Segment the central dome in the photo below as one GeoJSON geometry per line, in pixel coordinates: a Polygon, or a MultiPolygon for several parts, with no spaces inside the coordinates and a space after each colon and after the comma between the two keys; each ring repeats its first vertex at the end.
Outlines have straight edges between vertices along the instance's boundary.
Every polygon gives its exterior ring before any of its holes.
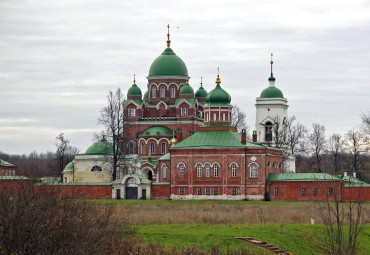
{"type": "Polygon", "coordinates": [[[149,72],[149,77],[158,76],[182,76],[186,77],[188,76],[188,72],[187,68],[185,64],[181,58],[177,56],[171,48],[166,48],[160,56],[156,58],[152,64],[151,64],[149,72]]]}

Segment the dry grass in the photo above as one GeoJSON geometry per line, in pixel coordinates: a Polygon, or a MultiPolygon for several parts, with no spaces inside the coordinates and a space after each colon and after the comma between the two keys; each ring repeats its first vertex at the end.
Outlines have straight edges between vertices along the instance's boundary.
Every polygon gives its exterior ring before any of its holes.
{"type": "Polygon", "coordinates": [[[114,205],[114,214],[123,220],[136,225],[157,224],[231,224],[254,223],[266,224],[273,223],[287,223],[310,224],[311,218],[315,218],[315,223],[320,224],[322,223],[317,214],[315,207],[310,203],[291,204],[287,203],[275,205],[270,205],[262,204],[258,205],[245,203],[246,204],[198,204],[194,205],[188,204],[180,204],[174,205],[162,204],[118,204],[114,205]]]}

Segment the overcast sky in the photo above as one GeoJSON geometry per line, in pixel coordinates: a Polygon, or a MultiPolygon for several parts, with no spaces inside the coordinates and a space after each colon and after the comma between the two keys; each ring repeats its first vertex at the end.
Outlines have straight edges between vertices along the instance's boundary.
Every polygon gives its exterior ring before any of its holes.
{"type": "Polygon", "coordinates": [[[196,90],[199,86],[201,75],[207,92],[213,89],[218,67],[220,67],[221,85],[232,96],[232,104],[239,105],[246,114],[250,132],[255,128],[255,99],[268,84],[270,53],[274,53],[274,73],[276,84],[283,92],[289,103],[289,115],[296,115],[298,121],[310,128],[314,121],[326,125],[326,134],[342,133],[359,125],[362,113],[370,110],[369,64],[370,60],[370,1],[295,1],[215,1],[82,1],[74,0],[52,1],[0,0],[0,151],[13,154],[29,153],[34,150],[40,152],[55,151],[56,136],[62,131],[72,144],[84,152],[92,142],[94,133],[104,129],[96,124],[100,109],[106,104],[106,93],[119,87],[126,93],[131,84],[135,73],[138,86],[145,93],[149,68],[154,59],[159,56],[166,46],[167,23],[171,26],[171,47],[186,63],[191,78],[190,85],[196,90]]]}

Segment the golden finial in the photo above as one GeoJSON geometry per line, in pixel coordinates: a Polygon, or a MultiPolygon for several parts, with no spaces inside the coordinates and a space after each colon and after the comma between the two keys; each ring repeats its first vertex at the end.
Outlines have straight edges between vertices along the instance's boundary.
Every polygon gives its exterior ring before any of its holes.
{"type": "Polygon", "coordinates": [[[202,75],[201,77],[201,81],[200,84],[201,86],[199,87],[203,87],[202,79],[202,75]]]}
{"type": "Polygon", "coordinates": [[[134,78],[133,83],[136,84],[135,74],[134,73],[134,78]]]}
{"type": "Polygon", "coordinates": [[[175,131],[173,131],[173,136],[171,140],[170,139],[171,145],[171,147],[175,145],[176,143],[176,138],[174,137],[175,133],[175,131]]]}
{"type": "Polygon", "coordinates": [[[216,84],[220,84],[221,82],[221,80],[219,76],[219,67],[217,68],[218,70],[218,72],[216,80],[216,84]]]}
{"type": "Polygon", "coordinates": [[[168,37],[167,42],[167,48],[170,48],[170,44],[171,42],[169,38],[170,37],[169,28],[169,23],[167,27],[168,28],[167,39],[168,37]]]}
{"type": "Polygon", "coordinates": [[[102,140],[104,140],[106,135],[105,131],[103,130],[101,134],[102,138],[102,140]]]}
{"type": "Polygon", "coordinates": [[[273,53],[271,53],[271,62],[270,60],[271,68],[271,77],[273,73],[272,69],[273,63],[274,63],[272,57],[273,59],[273,53]]]}
{"type": "Polygon", "coordinates": [[[151,157],[151,152],[149,150],[148,159],[152,158],[151,157]]]}

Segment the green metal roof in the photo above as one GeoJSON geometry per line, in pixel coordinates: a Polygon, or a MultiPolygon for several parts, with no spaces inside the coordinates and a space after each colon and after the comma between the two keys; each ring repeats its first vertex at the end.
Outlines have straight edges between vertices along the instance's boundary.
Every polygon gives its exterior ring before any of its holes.
{"type": "Polygon", "coordinates": [[[128,91],[127,95],[130,96],[136,95],[138,96],[142,96],[142,93],[139,87],[135,84],[134,83],[128,91]]]}
{"type": "Polygon", "coordinates": [[[169,129],[169,128],[161,126],[155,126],[147,129],[140,133],[139,136],[172,136],[172,130],[169,129]]]}
{"type": "Polygon", "coordinates": [[[231,97],[225,90],[224,91],[218,83],[215,88],[207,94],[206,100],[207,104],[212,105],[229,105],[231,101],[231,97]]]}
{"type": "Polygon", "coordinates": [[[243,148],[246,146],[240,142],[240,136],[238,133],[226,130],[228,131],[199,131],[184,140],[173,146],[171,148],[177,149],[190,148],[231,148],[229,147],[236,148],[243,148]]]}
{"type": "Polygon", "coordinates": [[[370,187],[370,184],[367,183],[356,178],[352,176],[338,176],[338,178],[342,179],[342,180],[350,183],[345,184],[344,187],[370,187]]]}
{"type": "Polygon", "coordinates": [[[0,180],[33,180],[25,176],[0,176],[0,180]]]}
{"type": "Polygon", "coordinates": [[[189,94],[193,95],[194,94],[194,90],[193,89],[189,84],[187,81],[183,87],[181,87],[179,94],[189,94]]]}
{"type": "Polygon", "coordinates": [[[4,160],[1,160],[0,158],[0,166],[11,167],[16,167],[16,166],[4,160]]]}
{"type": "Polygon", "coordinates": [[[203,87],[202,85],[195,93],[195,97],[198,98],[204,98],[206,97],[208,93],[207,92],[203,87]]]}
{"type": "Polygon", "coordinates": [[[194,98],[179,98],[175,100],[175,104],[177,105],[184,100],[190,103],[190,104],[194,104],[196,101],[196,99],[194,98]]]}
{"type": "Polygon", "coordinates": [[[187,68],[185,64],[181,58],[177,56],[171,48],[166,48],[160,56],[156,58],[152,64],[151,64],[149,72],[149,77],[154,76],[182,76],[186,77],[188,76],[188,72],[187,68]]]}
{"type": "Polygon", "coordinates": [[[64,169],[64,171],[73,171],[74,169],[74,161],[72,161],[68,163],[64,169]]]}
{"type": "Polygon", "coordinates": [[[340,181],[340,179],[332,175],[325,173],[270,173],[267,179],[267,182],[286,182],[305,181],[340,181]]]}
{"type": "Polygon", "coordinates": [[[85,154],[90,155],[109,155],[113,154],[113,146],[104,138],[101,139],[101,140],[93,144],[86,150],[85,154]]]}
{"type": "Polygon", "coordinates": [[[143,100],[139,99],[127,99],[129,100],[124,100],[124,105],[126,105],[130,103],[132,101],[139,105],[142,105],[143,104],[143,100]]]}
{"type": "Polygon", "coordinates": [[[159,160],[170,160],[170,153],[168,153],[159,158],[159,160]]]}
{"type": "Polygon", "coordinates": [[[284,98],[283,94],[281,90],[275,87],[269,87],[265,89],[261,92],[260,98],[284,98]]]}
{"type": "Polygon", "coordinates": [[[147,90],[144,94],[144,99],[148,99],[149,91],[147,90]]]}
{"type": "Polygon", "coordinates": [[[157,166],[158,165],[158,161],[149,159],[150,160],[145,160],[141,161],[141,165],[146,164],[144,163],[148,163],[154,166],[157,166]]]}

